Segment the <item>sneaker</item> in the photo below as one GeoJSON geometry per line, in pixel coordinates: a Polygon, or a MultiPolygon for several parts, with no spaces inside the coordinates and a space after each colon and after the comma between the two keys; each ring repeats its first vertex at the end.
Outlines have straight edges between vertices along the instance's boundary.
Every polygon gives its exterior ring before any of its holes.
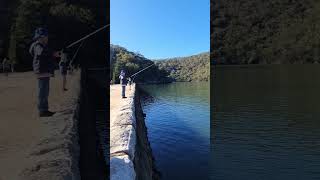
{"type": "Polygon", "coordinates": [[[49,117],[54,115],[55,113],[56,112],[44,111],[42,112],[40,112],[39,115],[41,117],[49,117]]]}

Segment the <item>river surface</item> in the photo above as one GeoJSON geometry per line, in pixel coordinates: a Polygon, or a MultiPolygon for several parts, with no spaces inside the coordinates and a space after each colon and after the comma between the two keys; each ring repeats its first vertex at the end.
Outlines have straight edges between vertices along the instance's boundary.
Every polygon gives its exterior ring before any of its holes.
{"type": "Polygon", "coordinates": [[[264,66],[218,67],[216,71],[216,77],[213,81],[213,100],[212,105],[213,111],[213,117],[211,127],[211,162],[210,179],[219,180],[282,180],[286,179],[295,180],[305,180],[320,179],[320,65],[272,65],[264,66]]]}
{"type": "Polygon", "coordinates": [[[157,169],[161,172],[163,180],[185,180],[208,179],[210,148],[210,86],[208,82],[202,83],[176,83],[161,85],[145,85],[141,87],[150,95],[142,99],[143,110],[146,115],[146,125],[148,129],[148,136],[154,156],[157,169]]]}

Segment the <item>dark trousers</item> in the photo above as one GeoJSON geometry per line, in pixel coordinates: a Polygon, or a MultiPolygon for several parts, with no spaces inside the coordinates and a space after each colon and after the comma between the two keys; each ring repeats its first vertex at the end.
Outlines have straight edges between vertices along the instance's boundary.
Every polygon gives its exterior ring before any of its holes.
{"type": "Polygon", "coordinates": [[[122,97],[125,97],[125,90],[126,86],[124,85],[122,85],[122,97]]]}
{"type": "Polygon", "coordinates": [[[43,112],[48,111],[48,101],[49,91],[50,77],[45,77],[43,78],[38,78],[38,108],[39,112],[43,112]]]}

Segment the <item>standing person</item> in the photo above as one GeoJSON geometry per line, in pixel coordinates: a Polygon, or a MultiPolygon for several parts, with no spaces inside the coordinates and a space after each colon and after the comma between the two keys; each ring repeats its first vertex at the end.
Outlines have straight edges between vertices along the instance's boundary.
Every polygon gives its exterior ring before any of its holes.
{"type": "Polygon", "coordinates": [[[3,72],[7,77],[8,75],[8,69],[9,63],[7,58],[6,57],[3,59],[2,66],[3,72]]]}
{"type": "Polygon", "coordinates": [[[61,59],[59,63],[59,67],[62,78],[62,91],[67,91],[68,89],[66,88],[67,78],[66,80],[67,70],[67,55],[66,53],[62,53],[61,55],[61,59]]]}
{"type": "Polygon", "coordinates": [[[35,30],[34,37],[34,41],[35,41],[30,47],[29,51],[30,53],[33,57],[33,67],[34,73],[35,73],[38,80],[38,104],[39,116],[42,117],[47,117],[51,116],[55,113],[50,111],[49,110],[48,103],[49,89],[50,81],[50,77],[53,77],[54,73],[54,57],[60,57],[60,53],[51,51],[48,47],[48,33],[47,29],[43,28],[39,28],[35,30]]]}
{"type": "Polygon", "coordinates": [[[131,87],[132,81],[130,76],[128,79],[129,86],[129,90],[131,90],[131,87]]]}
{"type": "Polygon", "coordinates": [[[122,98],[126,98],[125,94],[125,90],[127,83],[125,76],[125,74],[124,70],[121,70],[120,76],[119,76],[121,87],[122,85],[122,98]]]}
{"type": "Polygon", "coordinates": [[[11,70],[12,74],[14,71],[15,62],[11,61],[11,66],[10,64],[11,70]]]}

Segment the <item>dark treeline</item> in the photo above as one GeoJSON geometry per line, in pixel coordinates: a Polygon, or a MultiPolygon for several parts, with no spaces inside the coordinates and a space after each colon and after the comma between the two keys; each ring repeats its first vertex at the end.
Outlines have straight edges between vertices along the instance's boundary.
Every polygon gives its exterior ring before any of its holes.
{"type": "Polygon", "coordinates": [[[169,76],[177,81],[209,81],[210,77],[210,54],[208,53],[203,53],[196,55],[187,57],[173,58],[165,59],[156,61],[157,66],[162,70],[164,70],[169,73],[169,76]]]}
{"type": "Polygon", "coordinates": [[[316,0],[307,0],[303,1],[293,0],[221,0],[217,1],[211,1],[211,28],[212,58],[221,64],[278,64],[301,63],[316,63],[320,62],[320,2],[316,0]]]}
{"type": "Polygon", "coordinates": [[[130,76],[135,73],[147,67],[152,64],[156,64],[135,77],[135,82],[156,83],[164,83],[176,81],[208,81],[210,76],[209,53],[204,53],[188,57],[176,58],[157,60],[152,61],[152,60],[145,58],[142,54],[138,53],[131,52],[124,48],[116,45],[111,45],[111,54],[112,56],[110,64],[111,64],[111,75],[113,82],[118,83],[119,79],[118,77],[120,73],[121,69],[123,69],[127,72],[127,76],[130,76]]]}
{"type": "MultiPolygon", "coordinates": [[[[53,49],[58,50],[96,29],[108,23],[107,20],[108,20],[106,12],[107,5],[105,1],[79,0],[3,0],[0,5],[1,20],[0,37],[0,57],[2,62],[3,57],[9,57],[11,63],[16,63],[16,70],[31,70],[32,59],[28,52],[29,47],[32,42],[32,39],[34,31],[37,27],[44,27],[49,29],[49,44],[53,49]]],[[[85,42],[84,47],[87,51],[80,56],[84,59],[101,59],[105,60],[106,48],[108,44],[101,45],[97,45],[97,42],[101,44],[101,37],[108,39],[107,32],[103,35],[99,35],[100,38],[93,38],[85,42]]],[[[69,49],[72,51],[75,49],[69,49]]]]}

